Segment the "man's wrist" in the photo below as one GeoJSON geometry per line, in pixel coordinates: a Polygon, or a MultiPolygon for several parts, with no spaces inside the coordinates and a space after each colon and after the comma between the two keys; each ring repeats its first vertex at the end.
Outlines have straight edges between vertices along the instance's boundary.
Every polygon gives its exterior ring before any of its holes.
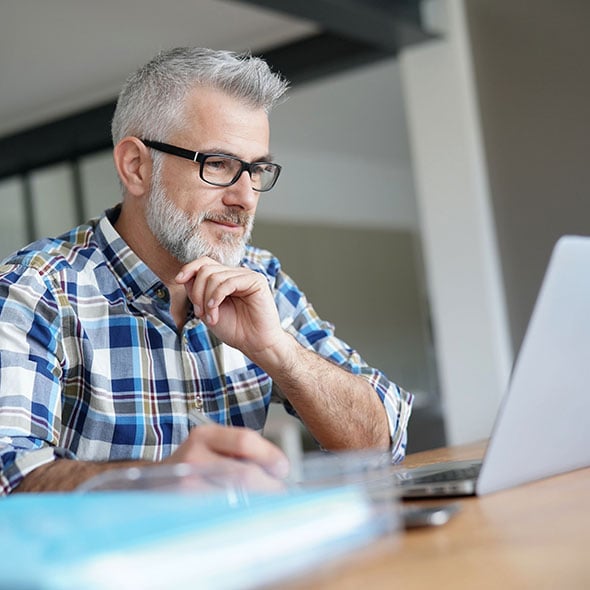
{"type": "Polygon", "coordinates": [[[291,374],[295,369],[300,346],[293,336],[282,330],[280,335],[272,346],[267,347],[250,358],[275,380],[278,374],[291,374]]]}

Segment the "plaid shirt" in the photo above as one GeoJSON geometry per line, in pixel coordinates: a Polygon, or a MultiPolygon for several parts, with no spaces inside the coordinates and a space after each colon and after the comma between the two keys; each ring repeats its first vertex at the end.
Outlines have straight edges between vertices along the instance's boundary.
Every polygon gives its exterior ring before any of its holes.
{"type": "MultiPolygon", "coordinates": [[[[28,472],[58,457],[97,460],[147,459],[157,461],[170,455],[187,436],[190,426],[187,412],[198,409],[220,424],[245,426],[262,431],[270,401],[281,401],[289,412],[295,412],[267,374],[237,350],[222,343],[191,313],[180,332],[170,312],[168,289],[118,235],[109,219],[118,214],[116,209],[57,238],[41,240],[12,256],[0,266],[0,494],[10,493],[28,472]]],[[[267,252],[250,246],[241,264],[266,276],[272,290],[283,327],[305,347],[365,378],[379,395],[388,413],[394,461],[403,459],[412,396],[388,381],[382,373],[367,366],[357,353],[334,336],[332,325],[320,320],[302,292],[281,269],[279,261],[267,252]]]]}

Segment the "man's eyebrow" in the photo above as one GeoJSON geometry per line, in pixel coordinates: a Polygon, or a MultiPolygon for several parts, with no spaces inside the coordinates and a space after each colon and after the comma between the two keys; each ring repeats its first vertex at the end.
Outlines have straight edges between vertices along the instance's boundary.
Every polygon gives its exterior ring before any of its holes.
{"type": "MultiPolygon", "coordinates": [[[[213,147],[203,150],[199,153],[212,153],[231,156],[243,160],[241,156],[231,151],[222,148],[213,147]]],[[[274,159],[272,154],[268,153],[260,157],[251,160],[251,162],[273,162],[274,159]]]]}

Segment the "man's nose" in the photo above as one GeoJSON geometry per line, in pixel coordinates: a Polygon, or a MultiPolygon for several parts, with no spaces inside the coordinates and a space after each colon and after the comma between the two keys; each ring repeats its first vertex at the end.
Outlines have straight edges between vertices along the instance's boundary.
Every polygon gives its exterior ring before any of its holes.
{"type": "Polygon", "coordinates": [[[236,182],[225,189],[223,201],[226,206],[235,206],[243,208],[245,210],[250,210],[256,207],[259,197],[259,193],[252,188],[252,181],[247,170],[244,170],[236,182]]]}

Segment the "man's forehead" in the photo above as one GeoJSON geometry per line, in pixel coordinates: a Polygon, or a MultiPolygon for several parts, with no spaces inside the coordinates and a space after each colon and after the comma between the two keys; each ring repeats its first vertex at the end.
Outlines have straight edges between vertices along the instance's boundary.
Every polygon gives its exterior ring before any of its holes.
{"type": "Polygon", "coordinates": [[[185,143],[191,149],[198,151],[218,151],[243,158],[264,159],[268,156],[270,135],[268,115],[263,109],[255,109],[232,97],[218,90],[207,88],[193,90],[187,101],[184,122],[170,140],[185,143]]]}

